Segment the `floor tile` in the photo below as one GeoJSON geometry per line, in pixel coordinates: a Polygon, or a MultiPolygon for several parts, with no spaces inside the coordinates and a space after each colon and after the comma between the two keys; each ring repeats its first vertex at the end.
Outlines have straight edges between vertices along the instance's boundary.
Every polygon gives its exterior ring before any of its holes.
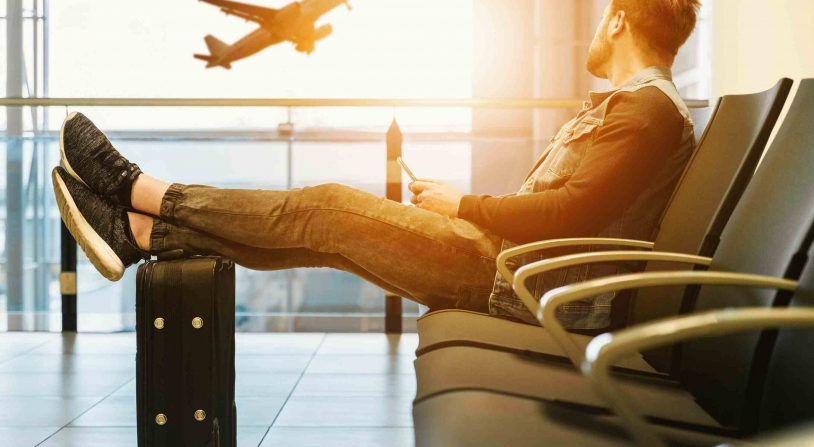
{"type": "Polygon", "coordinates": [[[45,344],[30,352],[32,354],[117,354],[121,355],[128,354],[134,355],[136,352],[136,333],[96,334],[84,334],[66,333],[57,339],[45,344]]]}
{"type": "Polygon", "coordinates": [[[135,397],[114,397],[112,396],[105,399],[71,423],[70,426],[75,427],[136,427],[137,422],[136,415],[137,413],[135,397]]]}
{"type": "Polygon", "coordinates": [[[38,447],[108,447],[112,446],[121,447],[137,447],[137,432],[135,427],[130,428],[116,427],[109,427],[101,428],[99,427],[89,428],[65,427],[38,447]]]}
{"type": "Polygon", "coordinates": [[[55,341],[61,337],[61,334],[55,333],[31,332],[2,332],[0,335],[0,353],[17,353],[29,351],[45,344],[51,341],[55,341]]]}
{"type": "Polygon", "coordinates": [[[273,427],[412,427],[412,398],[389,397],[367,398],[322,398],[290,397],[275,423],[273,427]]]}
{"type": "Polygon", "coordinates": [[[60,429],[57,427],[0,427],[0,443],[4,447],[32,447],[36,446],[60,429]]]}
{"type": "MultiPolygon", "coordinates": [[[[137,435],[136,428],[104,427],[65,427],[38,447],[137,447],[137,435]]],[[[239,447],[258,447],[258,446],[268,430],[268,427],[238,427],[237,439],[239,447]]],[[[4,442],[3,447],[32,447],[38,443],[24,443],[7,446],[4,442]]]]}
{"type": "Polygon", "coordinates": [[[398,355],[415,356],[415,352],[418,346],[418,334],[328,334],[317,352],[317,355],[398,355]]]}
{"type": "MultiPolygon", "coordinates": [[[[399,336],[374,334],[237,334],[236,381],[239,447],[275,446],[413,446],[412,401],[416,388],[413,363],[417,338],[412,334],[399,336]],[[273,423],[272,431],[266,437],[266,430],[273,423]]],[[[45,439],[44,447],[81,446],[136,446],[135,338],[134,334],[16,334],[9,336],[0,333],[0,428],[0,445],[34,445],[45,439]],[[17,427],[32,427],[36,429],[19,431],[17,427]],[[41,437],[33,441],[19,436],[41,437]],[[71,425],[55,433],[56,427],[71,425]]]]}
{"type": "Polygon", "coordinates": [[[18,357],[22,355],[24,355],[24,353],[16,352],[0,352],[0,365],[4,364],[6,362],[18,357]]]}
{"type": "Polygon", "coordinates": [[[236,396],[248,396],[252,397],[271,396],[286,396],[290,394],[300,377],[300,374],[273,374],[251,373],[238,373],[236,376],[236,396]]]}
{"type": "Polygon", "coordinates": [[[324,334],[318,333],[270,333],[266,334],[244,333],[240,333],[236,335],[236,355],[240,356],[247,355],[310,355],[316,352],[317,349],[324,338],[324,334]]]}
{"type": "Polygon", "coordinates": [[[301,374],[305,369],[312,357],[311,355],[293,356],[282,355],[276,356],[268,356],[262,355],[248,356],[240,355],[236,357],[236,370],[238,373],[245,372],[257,372],[279,374],[301,374]]]}
{"type": "Polygon", "coordinates": [[[238,418],[237,419],[238,426],[257,427],[269,427],[277,416],[286,401],[287,396],[270,396],[262,398],[237,397],[236,400],[238,418]]]}
{"type": "Polygon", "coordinates": [[[134,378],[134,374],[130,372],[86,372],[75,374],[15,372],[17,373],[0,373],[0,396],[39,396],[62,397],[103,397],[112,393],[134,378]]]}
{"type": "Polygon", "coordinates": [[[113,397],[124,397],[128,396],[135,397],[136,395],[136,382],[135,378],[134,378],[111,395],[113,397]]]}
{"type": "Polygon", "coordinates": [[[310,397],[314,396],[335,397],[351,396],[366,397],[403,396],[414,397],[416,393],[416,380],[414,375],[350,375],[334,374],[330,375],[314,374],[308,374],[303,377],[297,385],[292,396],[299,397],[310,397]]]}
{"type": "MultiPolygon", "coordinates": [[[[71,424],[74,427],[135,427],[137,423],[137,409],[135,396],[111,396],[98,404],[71,424]]],[[[288,396],[269,396],[264,398],[246,397],[237,397],[236,402],[238,410],[238,426],[269,427],[277,416],[288,396]]]]}
{"type": "MultiPolygon", "coordinates": [[[[255,372],[244,372],[238,369],[236,381],[236,395],[257,396],[288,395],[292,390],[296,381],[299,377],[299,373],[291,374],[282,374],[255,372]]],[[[136,387],[135,380],[132,380],[114,393],[113,396],[136,396],[136,387]]],[[[258,367],[264,367],[263,361],[258,367]]]]}
{"type": "Polygon", "coordinates": [[[288,447],[293,446],[304,447],[414,447],[414,436],[412,428],[326,428],[272,427],[260,447],[288,447]]]}
{"type": "Polygon", "coordinates": [[[258,447],[264,436],[265,436],[269,428],[257,427],[242,427],[238,427],[237,435],[238,447],[258,447]]]}
{"type": "Polygon", "coordinates": [[[0,427],[39,427],[64,426],[100,401],[102,398],[64,398],[17,397],[13,398],[0,398],[0,427]]]}
{"type": "Polygon", "coordinates": [[[414,374],[413,358],[408,356],[316,356],[306,370],[306,374],[414,374]]]}
{"type": "Polygon", "coordinates": [[[135,375],[135,359],[133,355],[95,354],[85,354],[81,355],[69,354],[24,354],[4,363],[0,364],[0,372],[48,372],[67,373],[90,372],[109,371],[130,372],[135,375]]]}

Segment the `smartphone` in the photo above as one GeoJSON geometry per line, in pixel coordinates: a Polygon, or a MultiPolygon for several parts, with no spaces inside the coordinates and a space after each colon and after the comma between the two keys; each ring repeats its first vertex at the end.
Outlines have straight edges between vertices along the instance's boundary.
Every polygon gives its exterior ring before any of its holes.
{"type": "Polygon", "coordinates": [[[414,182],[418,181],[418,180],[412,172],[406,165],[401,157],[398,157],[396,161],[402,168],[411,179],[414,182]]]}

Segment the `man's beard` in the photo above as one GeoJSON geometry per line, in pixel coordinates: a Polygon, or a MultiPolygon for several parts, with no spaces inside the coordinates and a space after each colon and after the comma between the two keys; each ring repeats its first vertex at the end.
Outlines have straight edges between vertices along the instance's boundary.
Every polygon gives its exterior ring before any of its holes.
{"type": "Polygon", "coordinates": [[[601,78],[607,78],[607,75],[604,70],[604,67],[611,58],[612,54],[612,49],[602,32],[597,35],[597,36],[590,48],[586,68],[594,76],[601,78]]]}

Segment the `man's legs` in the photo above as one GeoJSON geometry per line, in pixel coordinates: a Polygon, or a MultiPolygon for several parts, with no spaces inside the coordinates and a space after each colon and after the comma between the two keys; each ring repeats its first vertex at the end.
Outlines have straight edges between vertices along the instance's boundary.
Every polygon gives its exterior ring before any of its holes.
{"type": "Polygon", "coordinates": [[[398,289],[340,255],[314,252],[308,249],[293,248],[289,249],[267,249],[247,246],[195,230],[170,224],[147,216],[156,228],[147,234],[154,253],[160,253],[165,251],[181,249],[188,253],[193,253],[198,255],[223,256],[232,260],[244,267],[254,270],[282,270],[292,268],[317,268],[324,267],[337,269],[352,273],[382,288],[400,296],[411,298],[410,294],[403,290],[398,289]]]}
{"type": "MultiPolygon", "coordinates": [[[[495,260],[501,241],[468,221],[450,218],[384,199],[349,187],[331,184],[288,191],[230,190],[191,185],[167,185],[141,174],[133,187],[132,202],[135,209],[159,216],[149,234],[151,252],[157,252],[181,248],[194,253],[224,255],[247,267],[260,270],[273,270],[300,267],[331,267],[351,272],[389,290],[435,308],[462,308],[485,311],[495,272],[495,260]]],[[[132,219],[136,238],[144,248],[145,232],[137,218],[132,219]]]]}

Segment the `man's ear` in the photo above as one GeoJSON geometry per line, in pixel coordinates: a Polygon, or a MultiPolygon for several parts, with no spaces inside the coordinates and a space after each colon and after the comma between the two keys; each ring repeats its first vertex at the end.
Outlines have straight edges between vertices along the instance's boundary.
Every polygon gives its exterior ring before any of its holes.
{"type": "Polygon", "coordinates": [[[608,25],[608,29],[609,37],[615,38],[620,36],[620,35],[627,27],[627,18],[624,10],[620,10],[611,18],[608,25]]]}

